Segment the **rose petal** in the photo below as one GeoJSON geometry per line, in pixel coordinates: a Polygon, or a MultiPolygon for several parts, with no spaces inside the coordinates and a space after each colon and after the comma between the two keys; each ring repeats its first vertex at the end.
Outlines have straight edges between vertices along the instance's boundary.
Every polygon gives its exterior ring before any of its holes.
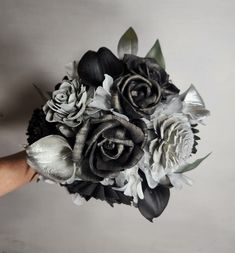
{"type": "Polygon", "coordinates": [[[94,143],[94,144],[91,150],[89,158],[89,163],[91,171],[96,175],[100,177],[107,177],[114,173],[115,171],[119,171],[122,169],[116,165],[115,167],[114,164],[116,163],[111,161],[107,162],[102,161],[102,160],[96,152],[95,152],[97,147],[97,143],[94,143]],[[102,167],[102,170],[98,169],[102,167]],[[112,164],[112,167],[109,166],[112,164]]]}
{"type": "Polygon", "coordinates": [[[101,124],[96,128],[95,129],[91,134],[92,138],[89,139],[89,143],[85,154],[86,156],[90,150],[91,149],[93,144],[97,141],[101,134],[108,129],[111,128],[115,127],[119,125],[119,122],[109,121],[107,122],[105,122],[101,124]]]}

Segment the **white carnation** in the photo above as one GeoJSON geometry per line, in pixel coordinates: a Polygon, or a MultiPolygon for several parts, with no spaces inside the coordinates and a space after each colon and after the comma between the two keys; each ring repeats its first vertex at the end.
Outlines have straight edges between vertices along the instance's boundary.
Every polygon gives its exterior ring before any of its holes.
{"type": "Polygon", "coordinates": [[[156,187],[159,183],[166,184],[168,179],[168,184],[172,177],[171,183],[176,186],[180,179],[181,182],[186,180],[185,176],[181,175],[176,177],[174,174],[178,167],[186,163],[189,158],[191,154],[194,143],[194,135],[192,131],[190,123],[188,119],[185,115],[178,113],[171,115],[164,115],[160,116],[153,121],[153,127],[154,129],[151,135],[148,147],[145,156],[142,160],[140,166],[145,173],[149,186],[152,188],[156,187]]]}

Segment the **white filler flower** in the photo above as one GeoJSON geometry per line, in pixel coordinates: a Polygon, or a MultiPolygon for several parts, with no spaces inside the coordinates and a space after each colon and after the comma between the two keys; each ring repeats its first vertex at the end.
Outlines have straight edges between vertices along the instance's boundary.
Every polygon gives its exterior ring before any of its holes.
{"type": "Polygon", "coordinates": [[[116,190],[123,191],[126,196],[130,196],[133,197],[133,201],[136,203],[138,202],[138,198],[143,199],[144,197],[143,191],[142,188],[142,180],[139,174],[138,175],[138,170],[139,170],[138,166],[134,166],[133,168],[125,170],[126,171],[120,172],[120,173],[115,179],[116,182],[119,187],[112,187],[116,190]]]}

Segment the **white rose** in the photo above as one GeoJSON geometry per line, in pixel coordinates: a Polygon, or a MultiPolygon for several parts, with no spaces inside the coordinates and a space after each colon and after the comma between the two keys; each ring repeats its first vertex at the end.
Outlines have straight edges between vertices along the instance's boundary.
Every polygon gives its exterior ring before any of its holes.
{"type": "Polygon", "coordinates": [[[46,115],[46,120],[50,122],[58,122],[68,126],[69,127],[75,127],[79,125],[82,121],[82,117],[84,112],[86,108],[87,96],[86,88],[75,79],[71,81],[69,80],[63,80],[58,89],[55,90],[52,94],[52,98],[44,105],[43,109],[46,115]]]}

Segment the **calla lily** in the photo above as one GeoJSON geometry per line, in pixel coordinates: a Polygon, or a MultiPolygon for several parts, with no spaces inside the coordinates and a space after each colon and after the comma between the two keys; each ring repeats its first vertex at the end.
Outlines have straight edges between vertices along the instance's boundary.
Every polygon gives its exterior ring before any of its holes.
{"type": "Polygon", "coordinates": [[[74,167],[72,159],[72,149],[66,140],[66,139],[58,135],[50,135],[42,138],[26,148],[27,157],[27,161],[29,165],[33,168],[40,174],[46,178],[51,179],[51,180],[59,183],[64,182],[72,178],[74,173],[74,167]]]}
{"type": "Polygon", "coordinates": [[[143,199],[139,199],[138,204],[137,206],[142,215],[152,223],[153,219],[159,217],[166,207],[168,203],[170,196],[170,190],[166,187],[161,186],[159,185],[154,189],[150,189],[150,188],[146,186],[143,192],[144,192],[144,197],[143,199]]]}
{"type": "Polygon", "coordinates": [[[123,72],[123,68],[124,70],[123,64],[110,50],[104,47],[101,47],[97,52],[91,51],[86,52],[81,59],[78,64],[78,74],[84,84],[91,86],[97,87],[97,86],[101,85],[104,79],[104,75],[105,73],[113,77],[114,78],[118,78],[123,72]]]}

